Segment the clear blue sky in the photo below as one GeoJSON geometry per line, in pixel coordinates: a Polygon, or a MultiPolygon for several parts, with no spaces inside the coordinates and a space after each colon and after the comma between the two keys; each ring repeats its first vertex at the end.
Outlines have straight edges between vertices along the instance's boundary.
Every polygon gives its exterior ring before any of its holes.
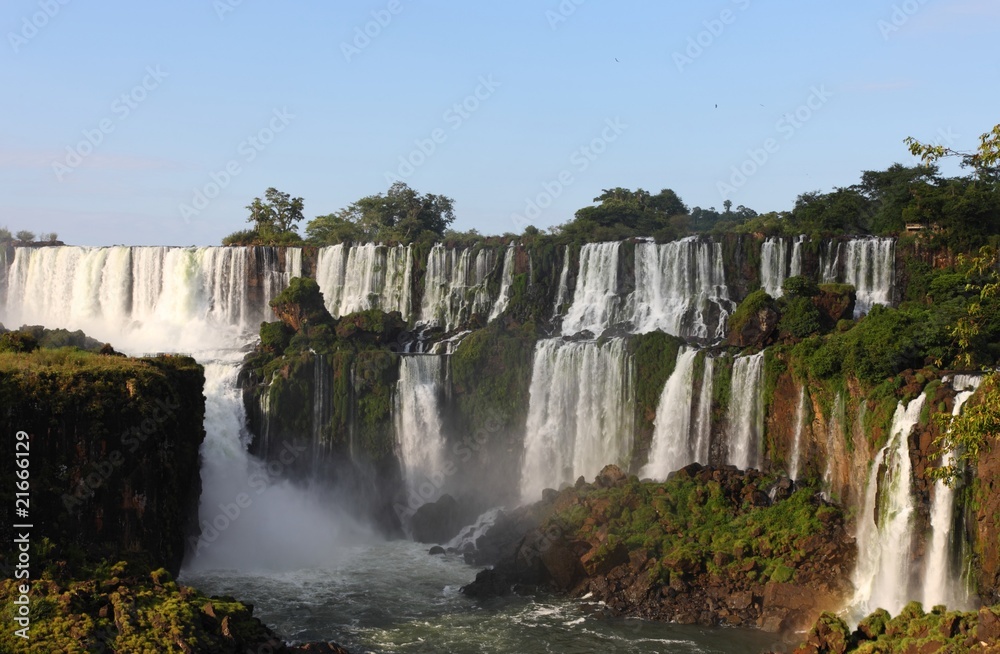
{"type": "Polygon", "coordinates": [[[715,0],[710,2],[397,0],[353,1],[180,0],[171,2],[52,0],[5,0],[0,15],[4,42],[0,49],[0,226],[50,232],[74,244],[216,244],[228,233],[246,227],[244,207],[270,185],[305,199],[306,218],[332,212],[361,197],[388,189],[388,172],[420,191],[445,194],[456,200],[456,229],[498,233],[523,229],[511,215],[524,214],[528,198],[540,198],[545,207],[529,221],[542,229],[564,222],[607,187],[673,188],[689,206],[721,207],[724,196],[759,211],[790,209],[798,193],[853,184],[863,170],[913,162],[902,139],[950,139],[952,148],[973,149],[978,135],[1000,121],[1000,2],[993,0],[849,0],[842,2],[715,0]],[[215,196],[195,215],[181,212],[205,188],[215,196]],[[387,24],[369,23],[370,42],[354,38],[375,16],[387,24]],[[768,144],[773,138],[763,166],[748,161],[768,144]],[[733,166],[753,172],[733,186],[733,166]],[[400,170],[400,156],[421,164],[400,170]]]}

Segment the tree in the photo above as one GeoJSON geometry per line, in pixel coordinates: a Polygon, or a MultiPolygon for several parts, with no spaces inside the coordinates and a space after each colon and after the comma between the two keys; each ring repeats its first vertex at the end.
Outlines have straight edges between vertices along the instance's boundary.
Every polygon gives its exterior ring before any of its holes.
{"type": "Polygon", "coordinates": [[[685,220],[676,217],[688,215],[688,209],[674,191],[665,188],[654,196],[641,188],[634,191],[620,187],[605,190],[594,201],[597,205],[582,208],[576,212],[575,219],[562,227],[562,233],[572,237],[578,236],[590,240],[615,240],[632,236],[654,236],[660,241],[673,239],[688,228],[685,220]]]}
{"type": "Polygon", "coordinates": [[[12,240],[13,236],[9,229],[5,227],[0,227],[0,242],[4,242],[12,240]]]}
{"type": "Polygon", "coordinates": [[[995,181],[1000,177],[1000,124],[996,124],[990,131],[983,133],[980,137],[980,143],[976,151],[972,152],[955,150],[941,145],[924,144],[911,137],[907,137],[904,141],[913,155],[920,157],[924,163],[930,164],[947,157],[957,157],[961,158],[963,166],[973,168],[979,178],[995,181]]]}
{"type": "Polygon", "coordinates": [[[251,212],[246,221],[254,224],[255,230],[263,240],[267,241],[281,238],[293,234],[297,236],[296,224],[303,219],[303,209],[304,203],[301,197],[293,198],[287,193],[281,192],[272,187],[267,189],[265,193],[265,200],[256,197],[253,202],[245,208],[251,212]]]}
{"type": "Polygon", "coordinates": [[[35,238],[35,234],[33,232],[26,230],[21,230],[16,233],[16,240],[23,242],[33,242],[35,238]]]}
{"type": "Polygon", "coordinates": [[[422,195],[402,182],[395,182],[386,193],[364,197],[336,213],[318,217],[309,223],[306,229],[311,241],[319,245],[330,244],[350,240],[390,241],[407,242],[423,239],[433,240],[441,238],[454,219],[454,200],[443,195],[427,194],[422,195]]]}

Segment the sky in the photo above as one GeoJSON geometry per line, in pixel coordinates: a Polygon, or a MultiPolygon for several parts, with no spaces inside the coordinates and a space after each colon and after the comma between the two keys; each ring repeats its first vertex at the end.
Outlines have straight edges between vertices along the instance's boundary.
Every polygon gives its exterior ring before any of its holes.
{"type": "Polygon", "coordinates": [[[246,206],[271,187],[304,199],[306,220],[336,211],[362,197],[385,192],[394,181],[455,199],[455,229],[497,234],[563,225],[606,188],[673,189],[689,207],[721,208],[726,200],[760,211],[789,210],[800,193],[854,184],[863,171],[916,162],[902,141],[908,136],[962,150],[975,149],[979,135],[1000,121],[1000,3],[995,0],[847,0],[840,2],[737,0],[686,2],[570,0],[421,0],[336,1],[184,0],[165,2],[55,0],[5,0],[0,11],[0,226],[50,234],[76,245],[214,245],[232,231],[248,228],[246,206]]]}

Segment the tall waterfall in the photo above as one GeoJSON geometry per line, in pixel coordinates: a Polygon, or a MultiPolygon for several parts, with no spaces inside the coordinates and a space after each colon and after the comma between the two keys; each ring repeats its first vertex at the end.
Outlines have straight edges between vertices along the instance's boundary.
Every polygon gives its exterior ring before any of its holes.
{"type": "Polygon", "coordinates": [[[721,244],[694,237],[664,244],[640,243],[635,245],[635,290],[624,297],[620,291],[619,271],[621,243],[588,244],[581,248],[579,272],[573,302],[563,322],[562,333],[568,336],[587,330],[596,335],[617,324],[630,323],[632,333],[646,333],[659,330],[673,335],[702,340],[714,340],[724,337],[726,320],[736,305],[729,299],[724,273],[721,244]]]}
{"type": "Polygon", "coordinates": [[[411,246],[388,247],[369,243],[360,245],[346,246],[342,244],[323,248],[319,251],[316,269],[316,279],[324,296],[327,309],[336,317],[375,308],[388,312],[399,311],[405,320],[409,319],[411,312],[411,279],[413,266],[411,246]]]}
{"type": "Polygon", "coordinates": [[[867,313],[876,304],[891,305],[894,280],[895,254],[895,240],[891,238],[860,238],[849,241],[845,244],[846,254],[844,283],[855,285],[857,294],[854,316],[858,317],[867,313]]]}
{"type": "Polygon", "coordinates": [[[830,240],[826,245],[821,256],[820,267],[820,283],[836,283],[838,280],[840,265],[840,259],[842,242],[837,240],[830,240]]]}
{"type": "Polygon", "coordinates": [[[807,406],[807,397],[804,383],[800,389],[800,396],[796,411],[793,443],[788,463],[788,472],[789,478],[796,480],[798,479],[801,454],[801,441],[803,433],[807,406]]]}
{"type": "MultiPolygon", "coordinates": [[[[923,583],[923,605],[928,608],[944,603],[951,609],[971,609],[969,590],[961,581],[961,573],[956,556],[961,554],[961,536],[961,530],[955,528],[956,489],[941,481],[934,483],[930,513],[932,529],[923,583]]],[[[958,417],[964,404],[975,392],[981,381],[980,376],[958,375],[950,383],[957,393],[951,414],[958,417]]],[[[954,453],[950,451],[942,456],[942,465],[950,465],[954,459],[954,453]]]]}
{"type": "Polygon", "coordinates": [[[764,426],[763,387],[762,382],[764,351],[757,354],[735,358],[733,362],[728,419],[728,453],[727,462],[741,469],[759,468],[761,461],[761,442],[764,426]]]}
{"type": "Polygon", "coordinates": [[[803,274],[802,248],[808,237],[805,235],[799,235],[794,239],[792,247],[792,252],[790,265],[789,276],[799,276],[803,274]]]}
{"type": "Polygon", "coordinates": [[[694,461],[704,464],[708,464],[710,460],[713,387],[714,359],[706,352],[703,359],[703,369],[694,427],[695,434],[694,461]]]}
{"type": "Polygon", "coordinates": [[[448,249],[438,243],[429,251],[424,282],[424,290],[419,321],[421,325],[442,327],[446,331],[451,331],[475,314],[490,315],[493,300],[487,287],[488,278],[495,265],[495,252],[490,249],[481,249],[473,256],[473,249],[448,249]]]}
{"type": "Polygon", "coordinates": [[[620,304],[618,292],[618,276],[620,243],[616,242],[589,244],[582,246],[573,301],[562,323],[562,333],[567,336],[586,331],[599,335],[611,324],[617,322],[620,304]]]}
{"type": "Polygon", "coordinates": [[[872,464],[862,510],[858,517],[856,537],[859,555],[854,578],[856,593],[852,606],[861,614],[866,614],[877,608],[883,608],[895,615],[912,597],[910,585],[910,572],[914,501],[912,495],[912,469],[909,450],[909,435],[918,421],[926,396],[922,394],[904,406],[901,401],[894,414],[888,443],[880,450],[872,464]]]}
{"type": "Polygon", "coordinates": [[[564,246],[563,265],[559,279],[557,292],[555,302],[553,309],[553,318],[558,317],[563,312],[563,306],[568,298],[568,281],[570,266],[570,246],[564,246]]]}
{"type": "Polygon", "coordinates": [[[683,348],[678,354],[674,370],[666,382],[659,401],[654,423],[654,430],[648,464],[640,471],[640,476],[663,480],[671,472],[679,469],[696,460],[698,454],[695,450],[697,444],[691,440],[691,429],[695,362],[699,352],[695,349],[683,348]]]}
{"type": "Polygon", "coordinates": [[[500,316],[506,309],[509,303],[513,279],[515,247],[512,245],[507,248],[504,258],[501,280],[501,284],[498,297],[494,304],[489,316],[490,321],[494,320],[500,316]]]}
{"type": "Polygon", "coordinates": [[[437,500],[445,480],[446,445],[440,406],[440,397],[443,391],[443,378],[442,369],[446,357],[434,355],[401,356],[399,379],[395,396],[395,409],[394,416],[398,453],[407,486],[425,500],[437,500]]]}
{"type": "Polygon", "coordinates": [[[779,237],[769,237],[761,244],[761,259],[760,272],[761,286],[767,294],[774,298],[782,297],[782,285],[788,269],[787,252],[785,240],[779,237]]]}
{"type": "Polygon", "coordinates": [[[521,482],[521,496],[524,501],[537,501],[543,489],[573,482],[580,474],[590,479],[609,463],[626,464],[631,450],[634,407],[634,394],[632,386],[632,367],[624,339],[616,338],[603,343],[587,342],[566,342],[559,339],[542,340],[536,346],[531,383],[521,482]]]}

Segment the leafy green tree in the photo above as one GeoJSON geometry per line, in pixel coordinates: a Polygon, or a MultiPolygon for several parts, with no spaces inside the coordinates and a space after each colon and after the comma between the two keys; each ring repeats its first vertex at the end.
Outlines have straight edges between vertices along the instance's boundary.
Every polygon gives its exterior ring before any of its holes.
{"type": "Polygon", "coordinates": [[[345,240],[362,240],[410,242],[423,239],[430,240],[440,239],[454,220],[454,201],[446,196],[433,194],[420,194],[403,182],[395,182],[385,194],[366,196],[336,213],[318,217],[309,223],[306,229],[311,241],[320,245],[336,243],[345,240]]]}
{"type": "Polygon", "coordinates": [[[27,230],[21,230],[16,233],[16,240],[23,242],[33,242],[35,239],[35,233],[27,230]]]}
{"type": "Polygon", "coordinates": [[[1000,175],[1000,124],[996,124],[990,131],[981,134],[979,147],[973,152],[956,150],[940,145],[924,144],[912,137],[907,137],[904,141],[913,155],[920,157],[923,162],[928,164],[933,163],[943,158],[958,157],[962,160],[962,166],[973,168],[980,179],[996,181],[1000,175]]]}
{"type": "Polygon", "coordinates": [[[863,232],[867,230],[872,212],[871,202],[854,188],[837,188],[832,193],[809,192],[799,195],[792,212],[792,219],[804,232],[863,232]]]}
{"type": "Polygon", "coordinates": [[[251,204],[246,207],[250,212],[246,222],[252,223],[257,234],[265,241],[284,240],[289,235],[296,235],[296,224],[303,219],[303,209],[304,203],[301,197],[293,198],[287,193],[282,192],[272,187],[267,189],[265,193],[265,199],[255,198],[251,204]]]}
{"type": "Polygon", "coordinates": [[[635,236],[653,236],[660,241],[671,240],[689,229],[691,224],[687,208],[674,191],[665,188],[654,196],[643,189],[631,190],[619,187],[612,189],[606,189],[594,201],[597,205],[582,208],[576,212],[575,219],[561,227],[561,233],[568,236],[588,240],[620,239],[635,236]]]}
{"type": "MultiPolygon", "coordinates": [[[[908,167],[898,164],[894,164],[884,171],[863,171],[860,183],[850,188],[860,194],[869,202],[870,218],[867,226],[871,232],[884,234],[902,231],[907,221],[907,211],[914,201],[919,199],[921,192],[928,192],[937,179],[938,169],[931,165],[908,167]]],[[[912,214],[908,217],[914,219],[912,214]]]]}

